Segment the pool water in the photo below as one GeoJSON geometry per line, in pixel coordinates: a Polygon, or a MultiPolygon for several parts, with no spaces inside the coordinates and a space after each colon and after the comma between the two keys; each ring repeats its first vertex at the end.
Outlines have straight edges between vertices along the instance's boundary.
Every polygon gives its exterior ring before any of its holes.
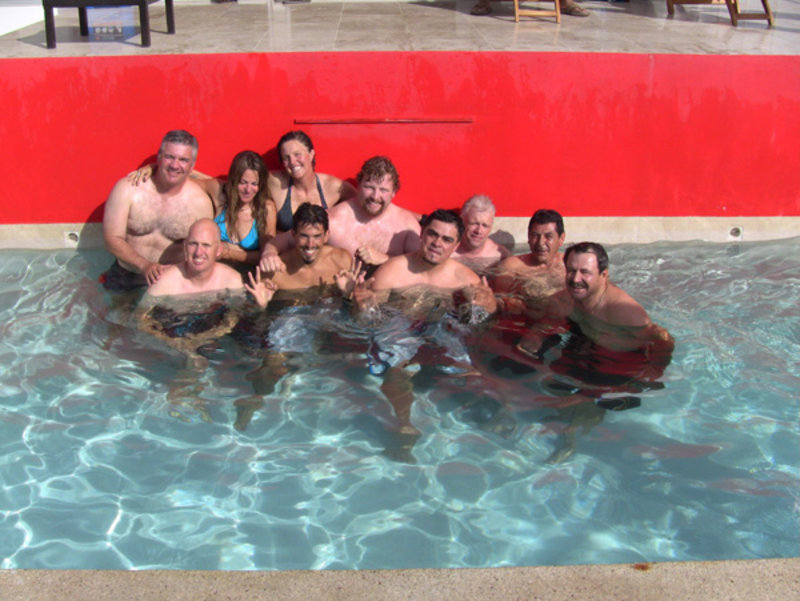
{"type": "Polygon", "coordinates": [[[202,402],[177,404],[167,398],[172,385],[187,373],[184,358],[163,342],[131,328],[125,313],[96,282],[110,258],[102,251],[3,251],[0,258],[0,553],[3,568],[284,570],[480,567],[794,557],[800,544],[800,361],[800,239],[760,243],[620,245],[610,249],[611,279],[633,295],[678,342],[671,362],[656,384],[634,390],[638,405],[619,411],[561,404],[558,390],[575,384],[544,367],[532,369],[491,361],[478,333],[475,351],[492,370],[486,381],[425,367],[414,377],[415,399],[410,419],[421,435],[402,461],[385,452],[391,441],[392,412],[368,366],[369,328],[352,323],[341,310],[331,322],[333,340],[312,353],[301,353],[243,430],[236,429],[237,401],[255,396],[249,374],[262,365],[258,346],[227,335],[206,353],[210,363],[195,372],[202,402]]]}

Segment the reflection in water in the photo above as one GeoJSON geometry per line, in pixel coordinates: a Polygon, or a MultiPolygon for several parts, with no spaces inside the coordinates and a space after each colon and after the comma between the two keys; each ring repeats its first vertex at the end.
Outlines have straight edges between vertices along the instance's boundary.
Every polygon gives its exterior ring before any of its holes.
{"type": "Polygon", "coordinates": [[[4,484],[0,497],[0,543],[6,568],[259,569],[452,567],[773,557],[794,555],[799,538],[796,507],[798,347],[796,319],[800,296],[797,241],[772,245],[740,243],[737,256],[728,256],[723,245],[659,245],[614,249],[615,276],[679,341],[671,362],[649,375],[635,359],[584,346],[577,332],[562,333],[533,355],[519,348],[525,327],[500,321],[460,331],[456,313],[452,332],[468,352],[470,371],[455,367],[456,347],[430,329],[413,355],[413,398],[407,421],[420,433],[405,453],[390,459],[399,417],[381,390],[384,378],[369,371],[379,324],[357,324],[338,303],[296,309],[298,345],[269,352],[272,321],[293,312],[247,313],[230,333],[196,349],[206,363],[196,380],[207,422],[192,406],[177,406],[184,420],[171,417],[170,389],[187,358],[164,341],[134,329],[95,282],[107,262],[105,255],[8,252],[0,270],[0,358],[6,368],[0,375],[0,469],[4,484]],[[258,404],[249,417],[238,401],[255,399],[258,404]],[[314,314],[326,315],[318,330],[314,314]]]}

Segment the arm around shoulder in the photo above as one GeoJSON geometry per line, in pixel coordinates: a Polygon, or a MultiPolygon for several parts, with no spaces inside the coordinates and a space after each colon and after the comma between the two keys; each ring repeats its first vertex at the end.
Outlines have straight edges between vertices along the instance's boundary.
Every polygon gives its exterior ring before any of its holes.
{"type": "Polygon", "coordinates": [[[180,268],[176,265],[164,266],[163,271],[158,279],[148,286],[147,293],[150,297],[155,297],[171,295],[179,292],[180,268]]]}

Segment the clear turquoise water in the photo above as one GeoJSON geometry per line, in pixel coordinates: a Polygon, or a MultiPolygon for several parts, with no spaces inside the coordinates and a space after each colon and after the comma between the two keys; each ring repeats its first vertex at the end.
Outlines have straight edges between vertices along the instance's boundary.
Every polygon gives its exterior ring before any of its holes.
{"type": "Polygon", "coordinates": [[[509,566],[784,557],[797,555],[800,539],[800,363],[800,239],[768,243],[625,245],[611,249],[612,279],[638,299],[678,340],[675,355],[661,380],[665,387],[640,393],[641,407],[603,414],[603,420],[576,437],[576,452],[559,464],[545,461],[561,443],[566,422],[549,404],[553,397],[535,376],[501,372],[491,389],[508,403],[498,415],[509,428],[494,429],[497,404],[453,375],[422,371],[415,378],[416,398],[411,420],[423,435],[412,451],[415,463],[394,461],[382,453],[390,410],[361,354],[368,334],[341,318],[335,325],[346,344],[300,361],[296,373],[281,384],[243,433],[234,429],[234,401],[253,393],[245,377],[261,360],[230,338],[221,340],[201,381],[210,423],[188,406],[176,417],[165,393],[183,364],[180,356],[164,344],[125,326],[123,314],[95,282],[110,260],[104,252],[3,251],[0,258],[0,564],[5,568],[186,569],[341,569],[509,566]]]}

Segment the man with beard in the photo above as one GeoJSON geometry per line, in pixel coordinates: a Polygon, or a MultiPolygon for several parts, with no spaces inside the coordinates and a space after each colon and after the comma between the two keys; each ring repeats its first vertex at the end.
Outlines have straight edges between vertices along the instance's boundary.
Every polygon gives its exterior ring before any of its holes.
{"type": "Polygon", "coordinates": [[[467,265],[478,273],[485,273],[501,261],[510,255],[510,251],[489,238],[492,231],[496,209],[491,199],[484,195],[474,195],[463,204],[460,215],[465,227],[465,232],[459,245],[452,255],[454,259],[467,265]]]}
{"type": "MultiPolygon", "coordinates": [[[[375,267],[386,262],[389,257],[416,250],[419,246],[419,224],[414,213],[391,203],[399,187],[399,178],[396,168],[387,157],[375,156],[366,161],[357,177],[359,186],[356,197],[339,203],[329,210],[330,230],[329,242],[331,246],[342,248],[361,261],[369,272],[374,271],[375,267]]],[[[278,248],[268,243],[263,251],[260,265],[263,272],[271,274],[283,271],[285,267],[278,256],[278,248]]]]}
{"type": "Polygon", "coordinates": [[[608,256],[602,245],[591,242],[583,242],[568,247],[564,256],[566,289],[559,294],[567,299],[562,306],[566,307],[567,323],[551,330],[531,329],[516,346],[518,350],[538,362],[544,361],[553,373],[565,376],[570,384],[565,386],[558,377],[553,378],[553,390],[571,389],[569,394],[551,402],[567,425],[562,431],[562,441],[550,457],[551,462],[562,461],[575,452],[578,427],[586,433],[602,419],[605,409],[618,411],[639,406],[641,400],[633,394],[664,388],[660,380],[670,362],[675,343],[667,330],[653,323],[644,308],[628,294],[609,281],[608,256]],[[553,337],[559,337],[557,344],[553,344],[553,337]]]}
{"type": "Polygon", "coordinates": [[[411,380],[416,371],[409,369],[422,346],[444,347],[445,357],[458,371],[472,373],[471,361],[461,339],[465,329],[458,321],[471,323],[484,320],[496,310],[495,297],[485,281],[466,266],[450,257],[463,236],[464,227],[459,216],[453,212],[439,209],[427,216],[423,222],[421,246],[413,252],[391,258],[379,267],[370,283],[357,285],[353,295],[358,316],[378,315],[385,304],[399,311],[378,326],[369,352],[372,374],[384,374],[381,390],[390,402],[396,415],[396,445],[386,451],[394,457],[410,460],[409,451],[421,434],[410,422],[411,407],[414,398],[411,380]],[[455,313],[459,319],[453,319],[455,313]]]}
{"type": "Polygon", "coordinates": [[[354,259],[348,251],[328,244],[330,238],[329,217],[325,209],[320,206],[304,203],[298,208],[293,217],[292,235],[294,246],[282,252],[280,258],[285,267],[285,271],[275,272],[269,280],[262,280],[260,267],[255,278],[249,273],[250,283],[245,285],[259,305],[265,308],[277,290],[296,291],[309,291],[309,297],[317,298],[321,296],[329,295],[336,286],[338,274],[350,272],[354,259]]]}
{"type": "Polygon", "coordinates": [[[117,291],[129,290],[154,284],[168,264],[178,263],[182,257],[182,242],[187,236],[190,226],[199,219],[214,216],[213,206],[208,196],[199,185],[189,178],[197,157],[197,140],[188,131],[174,130],[164,136],[158,153],[155,174],[141,185],[134,185],[127,177],[117,181],[106,202],[103,223],[103,237],[107,249],[117,260],[103,277],[104,287],[117,291]]]}
{"type": "Polygon", "coordinates": [[[332,306],[308,306],[318,299],[338,295],[340,286],[344,294],[351,293],[359,276],[360,266],[346,250],[328,245],[329,223],[327,211],[321,206],[304,203],[294,213],[291,234],[294,245],[279,255],[286,270],[274,273],[270,279],[262,279],[261,268],[257,268],[255,278],[251,273],[246,287],[261,308],[269,307],[279,312],[267,317],[266,352],[262,366],[247,376],[253,384],[254,394],[250,397],[236,401],[237,417],[234,427],[244,431],[255,411],[263,405],[263,396],[271,394],[280,379],[293,371],[292,359],[296,357],[302,362],[309,353],[316,353],[316,336],[334,319],[337,308],[332,306]]]}

